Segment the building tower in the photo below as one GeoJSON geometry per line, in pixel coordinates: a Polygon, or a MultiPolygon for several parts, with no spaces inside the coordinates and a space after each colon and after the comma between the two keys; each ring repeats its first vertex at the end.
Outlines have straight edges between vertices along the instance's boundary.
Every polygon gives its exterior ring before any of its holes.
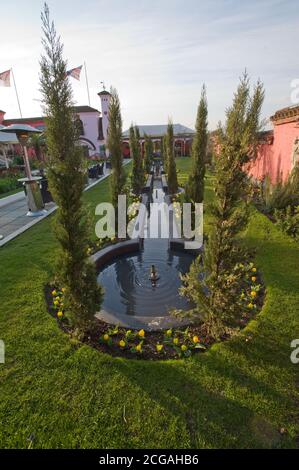
{"type": "Polygon", "coordinates": [[[102,126],[104,141],[106,148],[106,154],[108,157],[107,146],[108,127],[109,123],[109,107],[111,94],[107,91],[106,92],[105,88],[100,92],[98,94],[99,98],[100,96],[101,101],[102,121],[102,126]]]}

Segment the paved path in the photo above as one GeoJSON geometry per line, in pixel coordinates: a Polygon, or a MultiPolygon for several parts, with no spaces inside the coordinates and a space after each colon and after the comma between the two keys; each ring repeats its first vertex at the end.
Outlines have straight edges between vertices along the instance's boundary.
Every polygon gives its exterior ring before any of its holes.
{"type": "MultiPolygon", "coordinates": [[[[47,212],[43,215],[39,217],[30,217],[26,216],[28,209],[26,198],[23,192],[20,192],[13,195],[0,199],[0,247],[4,245],[28,229],[48,216],[56,210],[57,206],[53,202],[46,204],[45,208],[47,212]]],[[[97,180],[90,180],[88,185],[84,191],[88,190],[109,176],[111,170],[107,170],[105,174],[97,180]]],[[[128,163],[131,160],[125,160],[124,165],[128,163]]]]}
{"type": "MultiPolygon", "coordinates": [[[[28,211],[27,201],[25,196],[16,201],[9,202],[5,205],[0,208],[0,236],[4,237],[0,242],[0,244],[6,241],[9,236],[18,231],[22,228],[30,224],[34,221],[35,224],[44,217],[37,217],[31,218],[25,215],[28,211]]],[[[55,206],[54,202],[49,204],[46,204],[46,210],[48,211],[55,206]]]]}

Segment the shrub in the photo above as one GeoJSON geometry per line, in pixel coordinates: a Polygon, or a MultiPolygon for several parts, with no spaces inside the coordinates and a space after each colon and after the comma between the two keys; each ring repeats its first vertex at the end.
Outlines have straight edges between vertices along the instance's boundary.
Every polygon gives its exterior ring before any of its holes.
{"type": "Polygon", "coordinates": [[[21,184],[18,182],[16,177],[2,177],[4,178],[0,178],[0,194],[4,194],[5,193],[13,190],[19,187],[20,187],[21,184]]]}
{"type": "Polygon", "coordinates": [[[286,233],[297,241],[299,241],[299,206],[292,207],[291,205],[286,208],[281,210],[276,209],[274,212],[274,216],[276,220],[276,224],[280,227],[280,229],[286,233]]]}
{"type": "Polygon", "coordinates": [[[279,181],[275,184],[271,183],[269,176],[265,177],[262,183],[254,188],[254,195],[253,199],[258,209],[267,214],[273,214],[275,210],[282,210],[287,208],[288,206],[295,207],[299,205],[299,163],[293,169],[289,177],[286,182],[279,181]]]}

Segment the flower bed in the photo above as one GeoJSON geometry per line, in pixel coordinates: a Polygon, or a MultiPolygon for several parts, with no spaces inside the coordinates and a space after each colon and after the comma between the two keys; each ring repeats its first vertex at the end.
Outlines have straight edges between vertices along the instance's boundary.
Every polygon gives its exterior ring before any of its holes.
{"type": "MultiPolygon", "coordinates": [[[[207,334],[204,324],[191,325],[186,328],[175,328],[166,330],[150,331],[128,329],[106,323],[96,318],[90,325],[89,329],[80,337],[80,341],[100,351],[108,353],[114,356],[154,360],[186,358],[197,352],[203,352],[216,341],[207,334]]],[[[262,308],[265,292],[261,277],[253,263],[244,264],[236,267],[245,272],[245,279],[238,304],[240,308],[240,317],[233,329],[227,329],[227,333],[220,338],[222,341],[239,332],[255,315],[262,308]]],[[[45,292],[49,312],[57,321],[60,328],[72,337],[76,334],[71,326],[64,308],[65,307],[64,298],[66,292],[64,288],[59,289],[48,285],[45,292]]]]}
{"type": "MultiPolygon", "coordinates": [[[[80,342],[88,345],[100,351],[108,353],[114,356],[139,359],[161,360],[166,359],[186,358],[191,356],[194,352],[203,352],[214,342],[212,338],[207,337],[203,326],[190,326],[184,329],[170,329],[162,331],[157,331],[147,332],[143,330],[135,330],[123,328],[113,325],[109,325],[99,320],[95,319],[83,336],[80,337],[80,342]]],[[[64,290],[51,289],[51,286],[46,286],[46,295],[49,313],[56,319],[60,328],[72,338],[75,334],[64,311],[64,304],[63,302],[64,290]]]]}

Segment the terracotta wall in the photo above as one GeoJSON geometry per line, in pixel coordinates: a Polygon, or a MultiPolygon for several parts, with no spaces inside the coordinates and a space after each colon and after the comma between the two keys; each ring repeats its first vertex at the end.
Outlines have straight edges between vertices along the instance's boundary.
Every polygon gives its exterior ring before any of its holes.
{"type": "Polygon", "coordinates": [[[254,178],[261,179],[266,175],[270,176],[272,182],[274,183],[281,179],[285,181],[292,169],[293,165],[293,161],[294,143],[297,137],[299,139],[299,125],[295,122],[291,122],[287,123],[274,125],[274,134],[273,143],[264,143],[260,145],[257,158],[253,165],[252,164],[249,172],[254,178]]]}

